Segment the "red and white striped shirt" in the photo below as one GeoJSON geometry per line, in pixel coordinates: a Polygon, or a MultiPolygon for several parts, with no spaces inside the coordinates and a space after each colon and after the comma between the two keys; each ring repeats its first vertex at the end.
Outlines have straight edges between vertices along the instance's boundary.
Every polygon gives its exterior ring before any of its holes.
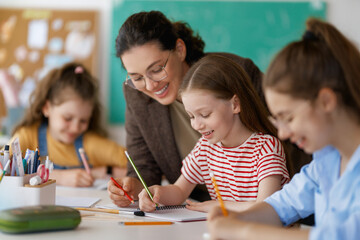
{"type": "Polygon", "coordinates": [[[265,178],[272,175],[282,175],[282,185],[289,181],[289,175],[286,166],[285,154],[281,142],[275,137],[261,133],[253,133],[242,145],[235,147],[223,147],[221,143],[211,144],[204,138],[200,138],[195,147],[183,161],[182,174],[190,183],[197,184],[205,184],[212,199],[216,199],[216,194],[211,179],[209,171],[213,172],[215,178],[221,195],[223,200],[232,201],[254,201],[257,197],[259,182],[265,178]]]}

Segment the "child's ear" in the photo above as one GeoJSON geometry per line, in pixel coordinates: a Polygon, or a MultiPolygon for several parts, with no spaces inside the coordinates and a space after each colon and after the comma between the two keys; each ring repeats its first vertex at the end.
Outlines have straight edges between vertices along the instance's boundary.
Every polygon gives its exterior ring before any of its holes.
{"type": "Polygon", "coordinates": [[[187,52],[186,51],[186,46],[183,40],[179,38],[178,38],[176,42],[175,52],[177,53],[181,60],[182,61],[184,61],[186,57],[187,52]]]}
{"type": "Polygon", "coordinates": [[[318,94],[317,100],[320,107],[326,112],[330,112],[334,110],[336,108],[337,104],[337,98],[336,94],[332,89],[328,88],[321,88],[318,94]]]}
{"type": "Polygon", "coordinates": [[[231,100],[232,103],[233,113],[236,114],[240,113],[241,110],[240,105],[240,100],[237,95],[234,95],[231,100]]]}
{"type": "Polygon", "coordinates": [[[47,100],[42,108],[42,112],[45,117],[48,117],[49,116],[50,106],[50,102],[47,100]]]}

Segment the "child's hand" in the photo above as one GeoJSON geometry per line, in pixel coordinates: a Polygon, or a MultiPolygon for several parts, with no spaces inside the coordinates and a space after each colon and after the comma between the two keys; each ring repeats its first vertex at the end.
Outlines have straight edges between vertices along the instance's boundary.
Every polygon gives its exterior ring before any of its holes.
{"type": "Polygon", "coordinates": [[[186,200],[187,206],[185,207],[191,210],[199,211],[204,212],[209,212],[213,207],[218,206],[219,203],[217,201],[213,200],[206,201],[202,202],[194,202],[190,200],[186,200]]]}
{"type": "Polygon", "coordinates": [[[235,212],[229,211],[229,215],[225,218],[220,207],[216,207],[212,208],[209,212],[207,219],[207,223],[211,239],[233,239],[234,235],[242,239],[240,235],[239,235],[237,231],[242,228],[241,227],[243,222],[241,221],[237,218],[237,214],[235,212]]]}
{"type": "Polygon", "coordinates": [[[90,175],[83,169],[68,169],[64,170],[54,170],[51,175],[51,177],[54,177],[59,185],[69,186],[74,187],[89,187],[93,185],[94,179],[91,175],[90,175]]]}
{"type": "MultiPolygon", "coordinates": [[[[121,178],[117,178],[115,179],[118,183],[130,196],[133,200],[137,200],[137,196],[140,192],[142,188],[142,184],[141,183],[138,179],[131,177],[125,177],[121,178]]],[[[110,180],[108,183],[108,187],[107,190],[110,198],[114,204],[120,207],[124,207],[129,206],[131,202],[129,200],[125,195],[123,191],[119,188],[110,180]]]]}
{"type": "Polygon", "coordinates": [[[159,203],[161,192],[162,187],[158,185],[154,185],[154,186],[149,187],[149,189],[153,196],[153,202],[151,199],[146,190],[144,189],[140,192],[139,197],[139,206],[141,210],[146,212],[150,212],[154,211],[156,207],[156,203],[159,203]]]}

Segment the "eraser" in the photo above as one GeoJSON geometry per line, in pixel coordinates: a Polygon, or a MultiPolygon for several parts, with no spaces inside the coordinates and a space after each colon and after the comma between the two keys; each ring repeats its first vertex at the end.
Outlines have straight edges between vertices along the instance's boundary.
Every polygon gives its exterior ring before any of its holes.
{"type": "Polygon", "coordinates": [[[145,213],[142,211],[136,211],[135,210],[134,215],[139,216],[145,216],[145,213]]]}

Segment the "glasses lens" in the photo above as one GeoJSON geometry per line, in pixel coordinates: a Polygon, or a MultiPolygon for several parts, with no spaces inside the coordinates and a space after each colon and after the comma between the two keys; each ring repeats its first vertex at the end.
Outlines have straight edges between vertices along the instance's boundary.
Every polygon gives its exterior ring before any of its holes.
{"type": "Polygon", "coordinates": [[[144,78],[130,78],[129,75],[126,79],[125,84],[135,89],[141,89],[145,87],[145,82],[144,78]]]}
{"type": "Polygon", "coordinates": [[[147,73],[148,77],[152,80],[155,81],[160,81],[166,78],[167,76],[167,72],[166,72],[164,67],[162,66],[155,66],[154,68],[150,69],[147,73]]]}

